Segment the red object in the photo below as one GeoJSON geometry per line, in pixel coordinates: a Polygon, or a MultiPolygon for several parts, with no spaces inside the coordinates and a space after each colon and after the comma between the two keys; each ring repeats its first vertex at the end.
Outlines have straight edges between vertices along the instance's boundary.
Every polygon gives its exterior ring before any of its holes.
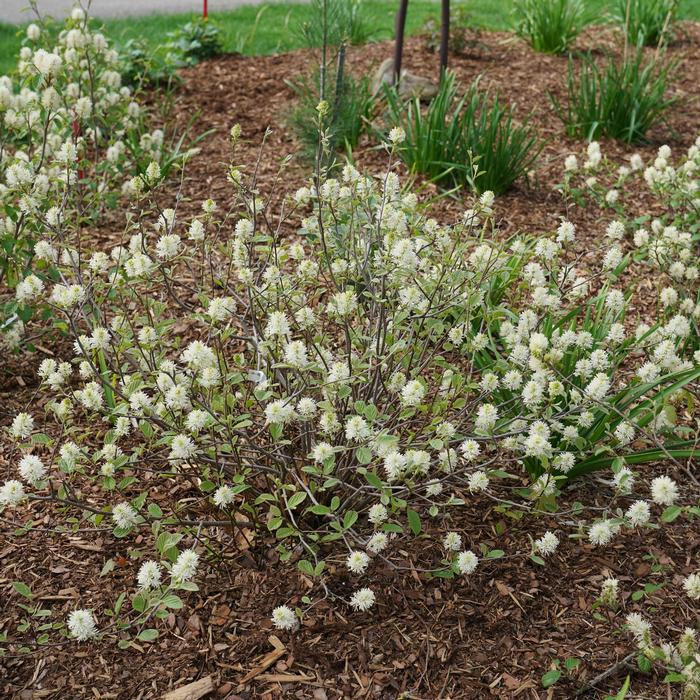
{"type": "Polygon", "coordinates": [[[208,0],[203,0],[203,17],[206,18],[208,17],[208,0]]]}

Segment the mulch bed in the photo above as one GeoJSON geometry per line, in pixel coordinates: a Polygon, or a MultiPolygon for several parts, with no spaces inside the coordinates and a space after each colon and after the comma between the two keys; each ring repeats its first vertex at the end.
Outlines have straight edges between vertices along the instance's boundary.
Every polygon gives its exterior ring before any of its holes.
{"type": "MultiPolygon", "coordinates": [[[[503,559],[455,581],[427,580],[414,571],[439,559],[439,552],[425,541],[400,542],[399,572],[375,563],[363,583],[378,592],[378,606],[369,614],[352,613],[341,604],[326,601],[294,564],[278,564],[272,542],[261,542],[252,550],[229,532],[213,533],[227,546],[225,563],[204,568],[199,593],[186,594],[186,605],[161,624],[161,638],[138,651],[120,651],[111,642],[97,645],[48,645],[30,654],[19,653],[14,643],[0,659],[0,697],[157,699],[170,689],[210,675],[218,698],[314,698],[422,698],[571,698],[589,680],[629,654],[632,642],[620,629],[625,613],[639,609],[674,640],[684,627],[698,623],[698,611],[674,597],[682,578],[697,567],[700,538],[696,525],[682,518],[660,530],[620,536],[614,546],[598,550],[578,541],[565,541],[545,569],[519,559],[503,559]],[[241,686],[241,682],[272,649],[270,610],[281,603],[297,605],[305,594],[319,601],[306,616],[299,632],[277,634],[284,647],[272,665],[241,686]],[[618,576],[625,600],[622,613],[593,618],[592,607],[602,578],[608,573],[618,576]],[[546,691],[539,681],[554,659],[580,658],[578,670],[546,691]],[[644,602],[633,602],[629,595],[647,582],[668,583],[644,602]]],[[[304,184],[310,168],[294,159],[278,181],[279,161],[297,147],[285,124],[294,94],[284,81],[297,79],[313,62],[309,51],[268,57],[224,56],[183,71],[174,117],[182,125],[198,110],[197,133],[212,129],[189,167],[180,208],[184,215],[198,211],[203,199],[229,200],[224,168],[230,157],[228,131],[237,122],[245,134],[235,160],[249,166],[256,161],[265,130],[270,128],[257,176],[261,192],[272,186],[282,195],[304,184]]],[[[22,579],[59,620],[77,605],[101,611],[112,606],[122,587],[133,587],[139,563],[126,557],[129,543],[114,539],[109,531],[60,534],[52,531],[62,520],[53,508],[38,503],[3,516],[0,554],[0,632],[26,643],[32,640],[15,632],[21,614],[10,582],[22,579]],[[118,562],[115,572],[100,578],[101,567],[110,557],[118,562]],[[14,533],[15,527],[31,518],[37,527],[27,534],[14,533]]],[[[501,235],[553,229],[565,212],[555,190],[565,155],[582,151],[582,144],[568,139],[550,107],[547,92],[564,93],[567,58],[538,55],[508,34],[483,33],[465,55],[451,57],[451,65],[463,85],[483,74],[483,83],[517,104],[519,115],[529,114],[547,142],[534,177],[496,200],[501,235]]],[[[680,61],[672,91],[683,101],[638,151],[648,162],[663,142],[677,151],[693,142],[700,128],[700,24],[684,23],[670,53],[680,61]]],[[[452,513],[453,522],[437,524],[431,534],[438,535],[441,528],[459,530],[469,545],[484,542],[507,551],[522,550],[528,535],[539,536],[548,526],[546,518],[506,522],[503,534],[495,534],[499,516],[488,501],[452,513]]],[[[34,370],[44,351],[6,358],[0,374],[0,421],[3,426],[29,405],[39,418],[34,370]]],[[[578,225],[580,251],[599,247],[604,225],[592,210],[578,209],[568,215],[578,225]]],[[[366,75],[392,52],[390,42],[350,50],[351,70],[366,75]]],[[[416,38],[407,40],[405,66],[422,75],[436,74],[438,59],[416,38]]],[[[636,673],[630,698],[674,698],[658,673],[636,673]]],[[[354,155],[359,167],[380,173],[387,156],[366,137],[354,155]]],[[[334,594],[344,595],[358,587],[342,565],[330,563],[326,585],[334,594]]],[[[436,199],[432,209],[447,222],[469,206],[464,197],[436,199]]],[[[582,38],[581,47],[599,51],[614,48],[616,39],[609,31],[594,30],[582,38]]],[[[619,688],[630,669],[624,667],[582,697],[599,698],[619,688]]],[[[0,442],[0,480],[14,476],[16,467],[11,445],[0,442]]],[[[595,503],[601,485],[593,481],[562,501],[595,503]]],[[[671,471],[688,498],[700,492],[690,470],[671,471]]],[[[614,143],[603,143],[605,154],[620,158],[631,150],[614,143]]],[[[135,544],[150,553],[153,544],[146,535],[135,544]]],[[[645,204],[643,191],[626,194],[645,204]]],[[[638,277],[630,283],[651,285],[638,277]]],[[[60,342],[51,351],[61,355],[60,342]]]]}

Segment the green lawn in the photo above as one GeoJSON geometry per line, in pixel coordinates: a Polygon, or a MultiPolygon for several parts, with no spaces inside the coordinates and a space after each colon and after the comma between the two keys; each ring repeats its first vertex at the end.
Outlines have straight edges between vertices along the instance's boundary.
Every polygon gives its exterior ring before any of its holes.
{"type": "MultiPolygon", "coordinates": [[[[301,23],[312,18],[312,10],[308,5],[284,3],[265,5],[256,28],[253,32],[261,6],[248,6],[226,12],[212,13],[211,17],[223,31],[226,51],[241,51],[247,54],[266,54],[299,48],[301,44],[295,28],[301,23]]],[[[155,48],[168,40],[166,35],[196,15],[176,15],[152,15],[124,19],[106,20],[104,24],[107,36],[118,44],[132,38],[142,39],[155,48]]],[[[509,29],[512,0],[452,0],[452,7],[464,6],[472,15],[475,25],[489,29],[509,29]]],[[[397,0],[364,0],[364,12],[371,18],[378,40],[392,38],[395,11],[398,4],[397,0]]],[[[0,75],[8,72],[14,65],[21,42],[22,28],[0,23],[0,75]]],[[[427,18],[439,16],[439,3],[433,0],[410,0],[407,25],[409,33],[417,34],[427,18]]],[[[680,18],[700,20],[700,0],[681,0],[680,18]]],[[[587,7],[603,21],[608,7],[616,5],[616,0],[586,0],[587,7]]]]}

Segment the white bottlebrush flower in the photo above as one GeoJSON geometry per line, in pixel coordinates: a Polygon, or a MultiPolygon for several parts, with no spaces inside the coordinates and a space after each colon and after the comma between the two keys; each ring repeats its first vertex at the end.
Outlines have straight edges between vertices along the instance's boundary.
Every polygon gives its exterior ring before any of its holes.
{"type": "Polygon", "coordinates": [[[355,442],[361,442],[368,439],[371,435],[371,431],[365,419],[360,416],[355,415],[350,417],[346,422],[345,433],[347,440],[355,442]]]}
{"type": "Polygon", "coordinates": [[[398,126],[395,126],[390,130],[389,135],[389,140],[392,144],[396,145],[400,144],[405,140],[406,136],[404,129],[398,126]]]}
{"type": "Polygon", "coordinates": [[[79,641],[86,641],[97,636],[98,632],[95,620],[92,611],[85,609],[79,609],[71,612],[68,618],[67,624],[70,635],[79,641]]]}
{"type": "Polygon", "coordinates": [[[570,154],[565,158],[564,167],[566,172],[575,172],[578,168],[578,160],[576,155],[570,154]]]}
{"type": "Polygon", "coordinates": [[[378,553],[384,550],[388,546],[389,540],[388,535],[383,532],[377,532],[368,540],[367,545],[368,550],[374,553],[378,553]]]}
{"type": "Polygon", "coordinates": [[[557,242],[562,243],[566,243],[573,242],[575,238],[575,228],[574,224],[568,221],[562,221],[557,230],[557,242]]]}
{"type": "Polygon", "coordinates": [[[602,401],[607,394],[611,386],[611,383],[609,377],[603,373],[597,373],[584,390],[584,394],[589,398],[595,401],[602,401]]]}
{"type": "Polygon", "coordinates": [[[588,534],[590,542],[597,546],[603,546],[609,544],[619,529],[619,526],[611,521],[606,519],[593,523],[589,528],[588,534]]]}
{"type": "Polygon", "coordinates": [[[373,607],[376,600],[374,592],[368,588],[362,588],[353,593],[350,599],[350,605],[355,609],[361,611],[366,611],[373,607]]]}
{"type": "Polygon", "coordinates": [[[613,480],[616,488],[619,492],[627,494],[631,492],[635,481],[635,474],[627,467],[622,467],[615,475],[613,480]]]}
{"type": "Polygon", "coordinates": [[[296,410],[301,420],[311,420],[316,414],[318,409],[316,401],[309,397],[302,397],[297,404],[296,410]]]}
{"type": "Polygon", "coordinates": [[[276,311],[271,313],[269,317],[265,332],[267,336],[272,336],[283,337],[289,335],[290,331],[289,321],[283,312],[276,311]]]}
{"type": "Polygon", "coordinates": [[[41,34],[41,29],[36,23],[32,23],[27,26],[26,33],[27,38],[31,41],[36,41],[40,38],[41,34]]]}
{"type": "Polygon", "coordinates": [[[368,518],[369,522],[375,525],[379,525],[387,520],[388,514],[386,507],[382,503],[378,503],[371,506],[368,512],[368,518]]]}
{"type": "Polygon", "coordinates": [[[207,313],[214,322],[221,322],[225,321],[231,317],[235,310],[235,300],[231,297],[218,297],[210,300],[207,307],[207,313]]]}
{"type": "Polygon", "coordinates": [[[327,312],[331,315],[337,316],[342,318],[351,314],[356,310],[358,305],[357,298],[354,292],[350,291],[338,292],[334,294],[327,306],[327,312]]]}
{"type": "Polygon", "coordinates": [[[700,574],[694,573],[688,576],[684,579],[683,586],[684,590],[689,597],[694,600],[700,600],[700,574]]]}
{"type": "Polygon", "coordinates": [[[631,525],[636,527],[645,524],[649,521],[651,513],[649,504],[643,500],[637,500],[629,506],[624,516],[629,520],[631,525]]]}
{"type": "Polygon", "coordinates": [[[618,593],[619,583],[617,579],[613,577],[608,577],[601,583],[601,590],[600,599],[602,603],[608,607],[613,608],[617,606],[618,593]]]}
{"type": "Polygon", "coordinates": [[[421,403],[425,395],[426,391],[425,386],[418,380],[412,380],[405,385],[401,391],[401,401],[404,406],[415,406],[421,403]]]}
{"type": "Polygon", "coordinates": [[[141,566],[137,576],[137,580],[139,588],[145,590],[157,588],[161,584],[162,576],[162,569],[158,562],[151,560],[146,560],[141,566]]]}
{"type": "Polygon", "coordinates": [[[22,482],[13,479],[5,482],[0,488],[0,506],[16,506],[24,500],[26,496],[22,482]]]}
{"type": "Polygon", "coordinates": [[[295,416],[294,407],[288,400],[283,399],[279,399],[268,404],[265,409],[266,420],[268,424],[278,424],[282,425],[294,420],[295,416]]]}
{"type": "Polygon", "coordinates": [[[236,494],[231,486],[225,485],[221,485],[215,492],[213,498],[214,503],[217,507],[224,508],[229,506],[234,502],[236,494]]]}
{"type": "Polygon", "coordinates": [[[460,450],[465,461],[470,462],[475,460],[479,456],[481,449],[478,442],[472,439],[468,439],[463,442],[460,446],[460,450]]]}
{"type": "Polygon", "coordinates": [[[46,475],[46,468],[40,459],[33,455],[26,455],[20,460],[18,469],[22,480],[31,485],[35,485],[43,479],[46,475]]]}
{"type": "Polygon", "coordinates": [[[649,645],[650,637],[650,632],[651,626],[639,613],[629,613],[626,618],[626,624],[629,630],[632,634],[639,645],[645,647],[649,645]]]}
{"type": "Polygon", "coordinates": [[[496,407],[491,404],[482,404],[477,411],[477,417],[475,422],[475,426],[478,431],[489,433],[491,432],[498,418],[498,411],[496,407]]]}
{"type": "Polygon", "coordinates": [[[188,230],[188,238],[193,241],[197,242],[201,242],[205,237],[205,232],[204,225],[199,219],[193,219],[188,230]]]}
{"type": "Polygon", "coordinates": [[[626,422],[621,422],[616,428],[614,434],[619,443],[623,446],[629,444],[634,438],[635,433],[634,428],[632,425],[626,422]]]}
{"type": "Polygon", "coordinates": [[[186,422],[187,429],[196,434],[209,424],[211,417],[209,413],[200,409],[191,410],[187,415],[186,422]]]}
{"type": "Polygon", "coordinates": [[[272,613],[271,619],[275,628],[282,630],[293,630],[297,628],[299,624],[298,618],[293,610],[284,604],[275,608],[272,613]]]}
{"type": "Polygon", "coordinates": [[[656,504],[664,506],[670,506],[678,499],[678,488],[676,483],[669,477],[664,475],[655,478],[651,483],[651,491],[652,499],[656,504]]]}
{"type": "Polygon", "coordinates": [[[171,450],[169,456],[169,460],[180,461],[187,460],[196,454],[197,448],[189,436],[182,434],[180,434],[173,437],[171,443],[171,450]]]}
{"type": "Polygon", "coordinates": [[[17,301],[21,303],[29,304],[37,299],[42,293],[44,289],[44,282],[38,277],[36,275],[30,274],[18,283],[16,287],[15,294],[17,301]]]}
{"type": "Polygon", "coordinates": [[[324,462],[328,459],[333,456],[334,452],[334,448],[328,443],[324,442],[320,442],[313,447],[312,452],[312,457],[315,462],[320,463],[324,462]]]}
{"type": "Polygon", "coordinates": [[[443,545],[446,550],[457,551],[461,549],[462,545],[462,539],[460,534],[456,532],[448,532],[443,539],[443,545]]]}
{"type": "Polygon", "coordinates": [[[366,571],[370,560],[368,555],[364,552],[358,551],[357,550],[351,552],[348,556],[346,562],[346,566],[352,573],[360,575],[366,571]]]}
{"type": "Polygon", "coordinates": [[[123,529],[128,529],[136,525],[138,521],[138,514],[134,508],[127,502],[121,502],[113,507],[112,516],[116,526],[123,529]]]}
{"type": "Polygon", "coordinates": [[[552,555],[556,550],[559,544],[559,540],[555,534],[550,531],[546,531],[541,538],[537,539],[534,543],[536,551],[537,551],[544,556],[552,555]]]}
{"type": "Polygon", "coordinates": [[[199,556],[194,549],[186,549],[179,554],[171,570],[171,578],[177,582],[186,582],[193,578],[196,573],[199,561],[199,556]]]}
{"type": "Polygon", "coordinates": [[[34,426],[34,421],[31,415],[22,411],[16,415],[11,425],[10,431],[13,437],[20,439],[26,439],[32,434],[34,426]]]}
{"type": "Polygon", "coordinates": [[[294,368],[300,369],[304,368],[308,363],[308,354],[306,346],[304,342],[299,340],[295,340],[285,345],[284,352],[284,362],[294,368]]]}
{"type": "Polygon", "coordinates": [[[460,573],[466,575],[472,574],[476,569],[478,565],[478,557],[471,551],[461,551],[457,558],[457,568],[460,573]]]}
{"type": "Polygon", "coordinates": [[[483,471],[479,470],[471,474],[468,479],[468,487],[470,492],[475,493],[473,492],[485,491],[489,485],[489,476],[483,471]]]}

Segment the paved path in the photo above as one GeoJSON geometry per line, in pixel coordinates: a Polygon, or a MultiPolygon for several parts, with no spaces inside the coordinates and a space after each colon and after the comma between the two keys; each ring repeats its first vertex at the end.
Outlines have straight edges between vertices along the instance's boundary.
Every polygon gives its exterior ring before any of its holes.
{"type": "MultiPolygon", "coordinates": [[[[104,18],[157,13],[202,12],[202,0],[93,0],[90,12],[92,16],[104,18]]],[[[0,22],[18,23],[30,21],[34,17],[32,13],[26,10],[28,4],[27,0],[0,0],[0,22]]],[[[55,18],[60,19],[67,15],[74,4],[74,0],[38,0],[37,4],[41,14],[49,14],[55,18]]],[[[244,5],[259,4],[263,0],[209,0],[209,11],[212,12],[239,7],[244,5]]]]}

